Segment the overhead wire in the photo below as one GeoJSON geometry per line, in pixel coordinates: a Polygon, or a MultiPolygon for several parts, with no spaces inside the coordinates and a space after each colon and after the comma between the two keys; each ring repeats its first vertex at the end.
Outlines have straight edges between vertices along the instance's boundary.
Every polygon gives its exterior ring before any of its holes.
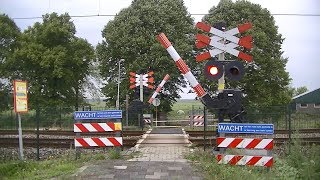
{"type": "MultiPolygon", "coordinates": [[[[274,13],[269,15],[276,16],[296,16],[313,17],[320,17],[320,14],[312,14],[294,13],[274,13]]],[[[82,18],[99,17],[113,17],[117,15],[115,14],[94,14],[90,15],[70,15],[71,18],[82,18]]],[[[11,19],[20,20],[37,19],[42,19],[42,16],[34,16],[32,17],[14,17],[11,19]]],[[[189,15],[194,16],[199,16],[210,15],[207,13],[192,13],[189,15]]],[[[265,14],[250,14],[256,16],[264,15],[265,14]]]]}

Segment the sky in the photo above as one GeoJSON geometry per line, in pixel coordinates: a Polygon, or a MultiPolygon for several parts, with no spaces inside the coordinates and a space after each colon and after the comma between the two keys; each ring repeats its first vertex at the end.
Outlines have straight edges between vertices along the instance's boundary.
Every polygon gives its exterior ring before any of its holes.
{"type": "MultiPolygon", "coordinates": [[[[310,90],[320,88],[320,57],[315,53],[320,52],[320,0],[250,0],[249,1],[260,5],[269,10],[271,14],[315,14],[319,16],[304,16],[274,15],[275,21],[279,32],[285,40],[282,45],[283,56],[289,58],[286,68],[292,78],[291,87],[297,87],[305,86],[310,90]]],[[[0,0],[0,13],[8,14],[15,22],[21,30],[25,30],[28,26],[32,26],[36,21],[41,22],[41,18],[33,19],[18,19],[29,17],[40,17],[44,14],[53,12],[62,13],[68,12],[70,16],[83,15],[116,15],[121,9],[126,8],[131,5],[131,0],[0,0]]],[[[94,46],[102,40],[101,32],[108,21],[113,19],[113,16],[100,16],[98,17],[73,17],[72,19],[76,27],[77,31],[76,35],[86,39],[94,46]]],[[[190,14],[207,14],[210,8],[218,4],[220,0],[184,0],[185,6],[187,7],[190,14]]],[[[196,95],[193,93],[180,93],[182,99],[193,99],[196,95]]],[[[203,16],[192,16],[196,22],[200,21],[203,16]]],[[[188,92],[188,88],[183,91],[188,92]]]]}

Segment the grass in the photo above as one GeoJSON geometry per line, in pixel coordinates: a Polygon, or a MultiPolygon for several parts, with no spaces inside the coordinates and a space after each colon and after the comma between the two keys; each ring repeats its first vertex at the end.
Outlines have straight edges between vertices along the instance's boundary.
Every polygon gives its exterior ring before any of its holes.
{"type": "Polygon", "coordinates": [[[292,145],[289,153],[275,158],[275,162],[273,167],[269,169],[262,167],[239,166],[221,165],[217,164],[215,157],[213,156],[211,152],[205,152],[201,150],[196,150],[195,152],[188,155],[187,158],[193,162],[193,164],[203,171],[206,179],[214,180],[215,179],[228,179],[232,180],[243,179],[285,179],[318,179],[320,176],[320,146],[313,145],[311,146],[302,146],[299,141],[295,141],[293,147],[292,145]]]}
{"type": "Polygon", "coordinates": [[[75,153],[73,152],[62,156],[58,158],[48,160],[40,161],[34,161],[30,160],[24,161],[4,161],[0,162],[0,179],[49,179],[55,177],[62,177],[67,176],[75,172],[79,168],[86,164],[86,163],[95,162],[99,160],[113,159],[117,159],[122,158],[119,152],[114,149],[110,149],[105,153],[96,153],[86,154],[82,153],[80,159],[75,159],[75,153]]]}

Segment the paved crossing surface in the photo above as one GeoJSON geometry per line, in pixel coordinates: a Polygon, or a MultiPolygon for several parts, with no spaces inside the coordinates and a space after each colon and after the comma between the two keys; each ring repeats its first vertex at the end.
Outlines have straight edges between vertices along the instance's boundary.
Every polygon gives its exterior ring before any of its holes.
{"type": "Polygon", "coordinates": [[[185,158],[185,154],[189,152],[189,148],[188,147],[190,144],[184,131],[180,128],[163,128],[159,129],[154,129],[146,133],[134,148],[130,149],[135,155],[132,159],[124,160],[115,160],[110,163],[110,160],[86,167],[82,167],[72,178],[77,179],[181,179],[185,180],[194,179],[203,179],[200,172],[196,171],[185,158]]]}

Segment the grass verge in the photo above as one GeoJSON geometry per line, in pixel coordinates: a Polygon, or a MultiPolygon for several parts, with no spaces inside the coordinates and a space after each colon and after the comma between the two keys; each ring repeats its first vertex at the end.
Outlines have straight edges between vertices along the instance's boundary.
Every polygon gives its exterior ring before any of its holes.
{"type": "Polygon", "coordinates": [[[96,153],[86,154],[82,153],[80,159],[75,159],[75,153],[66,154],[58,158],[48,160],[40,161],[26,160],[28,161],[4,161],[0,162],[0,179],[49,179],[55,177],[62,177],[67,176],[75,172],[79,168],[90,162],[95,162],[99,160],[113,159],[117,159],[121,158],[121,154],[114,149],[110,149],[105,153],[96,153]]]}
{"type": "Polygon", "coordinates": [[[211,152],[205,152],[201,150],[197,150],[186,157],[192,161],[194,165],[200,169],[204,174],[206,179],[214,180],[217,179],[222,180],[220,179],[236,180],[245,178],[246,179],[257,179],[261,180],[266,179],[270,180],[271,179],[318,179],[320,176],[320,145],[302,146],[300,142],[295,141],[291,148],[289,153],[285,155],[281,156],[275,158],[274,166],[270,169],[262,167],[244,166],[239,166],[223,165],[217,164],[216,160],[214,156],[211,152]]]}

